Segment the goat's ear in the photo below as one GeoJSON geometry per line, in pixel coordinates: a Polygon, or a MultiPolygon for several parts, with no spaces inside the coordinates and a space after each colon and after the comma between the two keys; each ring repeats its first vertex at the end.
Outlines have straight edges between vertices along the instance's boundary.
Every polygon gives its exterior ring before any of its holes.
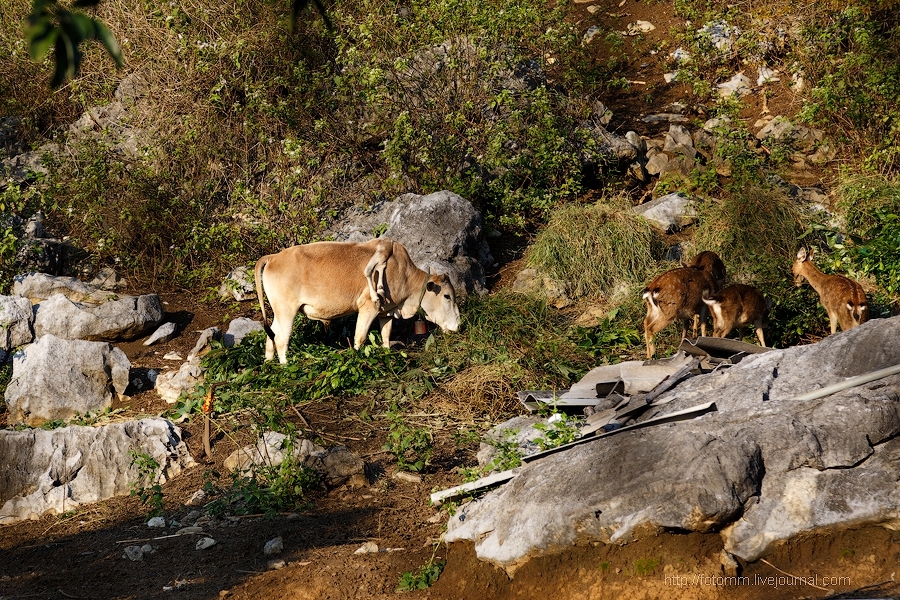
{"type": "Polygon", "coordinates": [[[796,256],[797,260],[802,261],[800,262],[807,260],[808,256],[806,247],[801,247],[796,256]]]}

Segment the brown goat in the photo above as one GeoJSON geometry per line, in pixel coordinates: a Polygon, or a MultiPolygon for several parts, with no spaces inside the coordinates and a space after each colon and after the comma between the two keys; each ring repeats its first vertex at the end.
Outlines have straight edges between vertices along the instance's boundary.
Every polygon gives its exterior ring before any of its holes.
{"type": "Polygon", "coordinates": [[[648,359],[653,357],[656,349],[652,339],[656,334],[677,319],[682,320],[682,338],[686,337],[689,323],[694,319],[695,315],[700,315],[701,331],[706,336],[706,320],[707,308],[703,301],[703,291],[712,291],[713,283],[704,273],[694,267],[681,267],[664,273],[655,278],[644,290],[642,295],[647,305],[647,314],[644,321],[644,333],[648,359]]]}
{"type": "Polygon", "coordinates": [[[739,330],[742,339],[744,326],[752,322],[761,346],[766,347],[763,329],[763,322],[768,309],[766,301],[762,294],[753,286],[742,284],[733,284],[714,294],[704,293],[703,301],[709,307],[713,321],[713,337],[725,338],[736,326],[739,330]]]}
{"type": "MultiPolygon", "coordinates": [[[[689,267],[699,270],[707,277],[711,284],[710,291],[715,293],[724,287],[726,278],[726,268],[722,260],[715,252],[709,251],[702,251],[694,257],[691,262],[683,265],[689,267]]],[[[693,331],[695,336],[697,330],[700,317],[699,313],[694,317],[693,331]]]]}
{"type": "Polygon", "coordinates": [[[715,288],[711,291],[716,292],[724,287],[726,276],[726,268],[722,260],[715,252],[709,251],[703,251],[696,255],[690,263],[683,265],[687,267],[692,267],[701,271],[706,274],[715,285],[715,288]]]}
{"type": "Polygon", "coordinates": [[[835,333],[839,324],[842,332],[866,322],[868,316],[868,310],[866,296],[861,286],[856,282],[842,275],[828,275],[821,272],[812,262],[812,251],[801,248],[792,267],[795,285],[802,286],[804,277],[819,295],[821,303],[829,316],[831,333],[835,333]]]}

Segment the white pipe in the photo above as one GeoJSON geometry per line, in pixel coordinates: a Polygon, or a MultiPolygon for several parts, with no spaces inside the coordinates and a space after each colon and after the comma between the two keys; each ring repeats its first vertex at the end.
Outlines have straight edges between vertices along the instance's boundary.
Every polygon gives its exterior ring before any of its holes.
{"type": "Polygon", "coordinates": [[[892,375],[900,374],[900,364],[894,366],[875,371],[865,374],[856,376],[841,382],[824,387],[793,398],[792,401],[803,401],[816,399],[873,381],[879,379],[892,375]]]}

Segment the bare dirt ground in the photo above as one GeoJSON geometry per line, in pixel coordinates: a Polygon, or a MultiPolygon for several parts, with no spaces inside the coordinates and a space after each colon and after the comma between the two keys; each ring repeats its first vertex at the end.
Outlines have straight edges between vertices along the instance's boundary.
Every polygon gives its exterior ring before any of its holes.
{"type": "MultiPolygon", "coordinates": [[[[367,461],[367,485],[334,489],[316,498],[309,510],[272,517],[202,518],[199,523],[217,543],[209,549],[195,550],[195,536],[168,537],[179,527],[147,528],[147,509],[134,497],[115,498],[61,515],[0,527],[0,600],[25,598],[134,600],[158,598],[267,600],[304,599],[394,598],[401,573],[416,570],[432,557],[447,563],[441,578],[429,589],[403,593],[406,597],[439,600],[484,599],[720,598],[755,599],[900,597],[900,584],[894,582],[900,561],[900,534],[881,528],[850,530],[798,540],[781,547],[765,560],[740,566],[742,579],[727,579],[719,557],[723,545],[718,533],[661,532],[623,546],[579,545],[527,563],[511,577],[503,570],[477,560],[471,544],[439,544],[448,517],[427,503],[430,492],[460,483],[455,467],[475,464],[472,447],[460,448],[453,441],[455,427],[442,422],[439,414],[423,414],[422,418],[436,434],[433,464],[419,484],[395,479],[396,463],[382,449],[388,429],[358,416],[371,400],[366,397],[327,401],[303,409],[298,425],[312,437],[331,445],[345,445],[367,461]],[[137,563],[123,557],[125,546],[149,543],[156,551],[137,563]],[[284,539],[284,551],[275,558],[264,555],[264,543],[278,536],[284,539]],[[373,554],[354,554],[364,542],[375,542],[381,551],[373,554]],[[284,562],[282,568],[271,568],[273,558],[284,562]],[[788,574],[805,578],[802,583],[787,578],[788,574]]],[[[683,84],[663,84],[665,52],[649,54],[679,24],[669,3],[599,0],[590,4],[576,4],[572,16],[585,31],[592,24],[624,26],[638,19],[653,22],[657,29],[642,37],[632,65],[634,82],[656,82],[651,92],[644,83],[634,83],[626,90],[600,90],[598,95],[615,113],[613,128],[622,133],[631,128],[646,136],[659,137],[669,126],[643,124],[642,113],[661,112],[673,101],[690,101],[690,90],[683,84]]],[[[122,345],[137,374],[179,367],[161,357],[173,350],[185,357],[197,338],[196,332],[239,316],[259,317],[253,302],[240,306],[203,303],[187,292],[161,293],[169,318],[177,323],[182,335],[162,346],[145,347],[139,341],[122,345]]],[[[181,424],[187,444],[198,465],[164,486],[167,520],[182,521],[196,508],[185,504],[207,481],[221,482],[222,462],[242,441],[243,432],[213,435],[213,461],[204,463],[201,420],[181,424]]],[[[119,403],[123,418],[162,413],[169,408],[154,391],[132,390],[135,394],[119,403]]],[[[793,93],[775,85],[767,103],[773,114],[791,115],[797,109],[793,93]]],[[[515,252],[496,252],[504,266],[490,278],[495,286],[510,281],[515,252]]],[[[746,119],[755,119],[763,109],[760,96],[747,99],[746,119]]]]}

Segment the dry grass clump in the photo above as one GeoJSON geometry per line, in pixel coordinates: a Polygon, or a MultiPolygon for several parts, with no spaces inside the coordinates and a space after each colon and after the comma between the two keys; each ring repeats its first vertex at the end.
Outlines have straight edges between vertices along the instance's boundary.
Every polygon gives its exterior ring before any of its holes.
{"type": "Polygon", "coordinates": [[[746,271],[752,273],[759,272],[761,259],[789,260],[796,252],[798,238],[805,229],[804,218],[796,202],[784,189],[751,185],[738,192],[729,193],[719,200],[713,200],[701,207],[700,222],[693,240],[693,248],[713,249],[720,255],[731,273],[746,271]]]}
{"type": "Polygon", "coordinates": [[[649,224],[631,212],[627,197],[619,196],[587,206],[568,206],[555,211],[545,229],[541,231],[527,253],[527,263],[553,278],[567,282],[571,293],[579,297],[611,294],[620,282],[632,285],[642,283],[656,269],[664,248],[663,242],[649,224]]]}
{"type": "Polygon", "coordinates": [[[474,365],[458,373],[441,385],[441,389],[448,397],[441,407],[460,420],[469,421],[475,419],[481,420],[486,418],[492,423],[508,417],[515,413],[519,405],[513,383],[517,379],[511,371],[514,367],[508,364],[482,364],[474,365]]]}

